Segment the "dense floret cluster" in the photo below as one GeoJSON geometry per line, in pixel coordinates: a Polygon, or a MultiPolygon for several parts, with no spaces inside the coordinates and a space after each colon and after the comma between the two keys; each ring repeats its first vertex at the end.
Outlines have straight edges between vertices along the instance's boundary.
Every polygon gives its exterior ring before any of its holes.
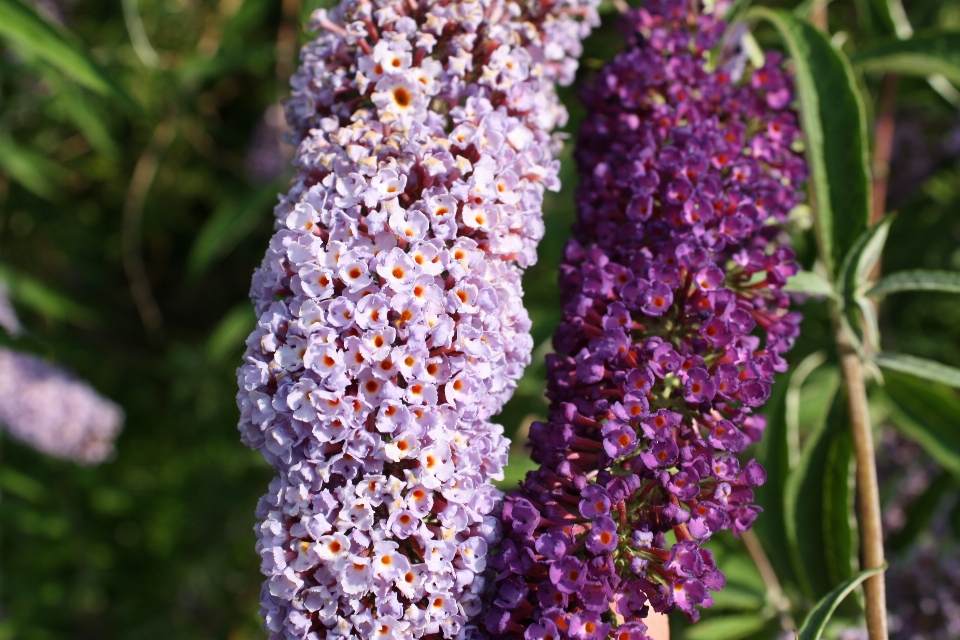
{"type": "Polygon", "coordinates": [[[510,395],[531,355],[530,321],[521,303],[521,268],[535,262],[544,190],[558,188],[558,143],[549,133],[567,117],[551,85],[572,80],[582,37],[597,20],[593,0],[538,2],[405,0],[346,0],[334,11],[313,14],[318,37],[304,48],[287,114],[297,148],[295,185],[276,208],[278,227],[250,292],[259,318],[240,370],[241,433],[246,444],[259,449],[280,474],[259,506],[259,550],[265,575],[262,613],[273,638],[388,638],[468,636],[469,618],[479,612],[487,550],[500,531],[490,515],[500,496],[490,481],[501,477],[508,447],[500,426],[488,422],[510,395]]]}
{"type": "Polygon", "coordinates": [[[124,413],[119,406],[98,394],[89,384],[66,371],[32,355],[0,348],[0,423],[12,437],[46,454],[84,464],[97,464],[107,459],[114,452],[114,442],[123,425],[124,413]]]}
{"type": "Polygon", "coordinates": [[[720,530],[745,531],[757,517],[752,488],[765,480],[763,469],[753,460],[742,465],[735,456],[760,437],[766,423],[752,411],[767,400],[775,372],[786,370],[782,356],[797,334],[798,315],[788,312],[789,299],[781,287],[797,269],[792,251],[783,246],[782,225],[800,199],[805,170],[789,79],[775,53],[758,69],[708,68],[708,51],[716,45],[725,25],[685,0],[651,0],[626,17],[628,49],[600,72],[593,87],[583,94],[587,114],[576,149],[582,180],[577,194],[578,218],[561,267],[562,321],[553,340],[557,353],[548,357],[549,419],[530,428],[531,455],[541,465],[503,505],[504,541],[490,562],[499,572],[497,592],[484,619],[492,636],[536,640],[557,638],[639,640],[647,633],[642,619],[650,609],[663,612],[679,607],[693,620],[726,580],[702,543],[720,530]]]}

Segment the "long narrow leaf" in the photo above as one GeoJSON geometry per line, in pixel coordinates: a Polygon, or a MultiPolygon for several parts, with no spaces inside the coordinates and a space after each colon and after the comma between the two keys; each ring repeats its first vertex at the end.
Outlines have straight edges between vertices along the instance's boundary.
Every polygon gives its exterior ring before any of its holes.
{"type": "Polygon", "coordinates": [[[853,65],[868,71],[891,72],[923,78],[936,74],[941,74],[955,84],[960,84],[960,32],[956,31],[939,32],[918,34],[904,40],[890,38],[861,46],[851,58],[853,65]]]}
{"type": "Polygon", "coordinates": [[[56,66],[79,83],[100,94],[114,99],[128,107],[134,107],[132,102],[103,72],[69,35],[54,27],[40,16],[33,8],[18,0],[0,0],[0,35],[32,54],[44,59],[56,66]]]}
{"type": "Polygon", "coordinates": [[[955,368],[935,361],[905,354],[893,353],[884,353],[876,356],[875,361],[881,368],[908,374],[924,379],[960,389],[960,369],[955,368]]]}
{"type": "Polygon", "coordinates": [[[797,640],[819,640],[837,606],[861,583],[868,578],[885,570],[886,566],[880,568],[864,571],[851,578],[822,598],[808,615],[798,633],[797,640]]]}
{"type": "Polygon", "coordinates": [[[37,196],[50,202],[56,202],[62,193],[62,189],[58,185],[67,176],[67,171],[61,166],[51,161],[41,154],[16,144],[9,136],[0,135],[0,170],[37,196]]]}
{"type": "Polygon", "coordinates": [[[931,384],[926,380],[902,373],[888,372],[884,376],[883,396],[888,406],[892,423],[898,431],[924,448],[933,459],[944,468],[960,477],[960,399],[955,392],[940,386],[931,384]]]}
{"type": "Polygon", "coordinates": [[[853,574],[853,561],[855,554],[855,521],[853,517],[853,489],[852,440],[846,417],[846,403],[841,394],[836,394],[827,417],[807,442],[799,465],[791,472],[785,488],[784,503],[786,531],[793,557],[795,571],[805,592],[812,598],[820,598],[853,574]]]}
{"type": "Polygon", "coordinates": [[[86,327],[92,325],[95,320],[95,315],[91,310],[70,299],[40,282],[23,274],[15,272],[0,265],[0,278],[8,287],[12,299],[48,319],[68,322],[77,326],[86,327]]]}
{"type": "Polygon", "coordinates": [[[796,67],[796,83],[801,106],[801,117],[812,174],[812,187],[816,208],[817,237],[829,273],[835,278],[842,259],[868,224],[871,198],[868,164],[868,144],[864,106],[850,65],[844,54],[831,44],[825,34],[788,12],[756,7],[748,11],[747,18],[765,20],[774,26],[784,41],[796,67]]]}
{"type": "Polygon", "coordinates": [[[838,296],[831,283],[821,276],[813,272],[805,271],[801,271],[788,279],[786,284],[784,290],[790,292],[829,297],[833,298],[838,296]]]}
{"type": "Polygon", "coordinates": [[[793,370],[778,377],[770,398],[763,408],[767,419],[767,426],[758,457],[767,474],[767,481],[755,489],[757,501],[764,509],[764,517],[758,519],[754,525],[754,530],[764,547],[777,574],[782,580],[792,578],[793,571],[785,526],[784,490],[790,471],[791,464],[788,432],[785,417],[786,404],[785,399],[789,383],[797,372],[793,370]]]}
{"type": "Polygon", "coordinates": [[[187,261],[187,271],[190,278],[195,278],[202,274],[213,262],[225,255],[260,224],[271,218],[268,212],[271,204],[275,202],[280,183],[272,183],[255,191],[249,191],[224,201],[205,222],[191,248],[187,261]]]}
{"type": "Polygon", "coordinates": [[[872,297],[878,297],[894,293],[909,291],[935,291],[953,293],[960,293],[960,272],[956,272],[933,270],[912,270],[894,273],[884,277],[875,284],[865,295],[872,297]]]}

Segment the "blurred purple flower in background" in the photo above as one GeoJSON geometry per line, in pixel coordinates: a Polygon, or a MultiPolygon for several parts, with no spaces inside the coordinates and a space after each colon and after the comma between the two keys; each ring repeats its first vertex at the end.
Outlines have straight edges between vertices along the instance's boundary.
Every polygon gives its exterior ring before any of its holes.
{"type": "Polygon", "coordinates": [[[798,333],[799,314],[788,313],[789,299],[781,287],[798,268],[781,227],[799,200],[807,169],[799,150],[800,134],[792,103],[791,82],[774,52],[761,69],[744,69],[742,79],[733,79],[727,67],[708,72],[705,61],[726,25],[683,0],[655,0],[625,17],[629,49],[604,68],[583,96],[587,112],[576,150],[582,179],[577,195],[578,220],[561,265],[562,319],[553,341],[558,354],[548,356],[549,421],[531,426],[532,456],[542,466],[529,474],[518,494],[508,497],[503,509],[504,539],[490,563],[500,572],[498,590],[485,617],[486,629],[494,636],[516,638],[644,638],[646,614],[681,609],[692,621],[726,580],[702,543],[720,530],[745,531],[757,517],[752,488],[764,482],[765,474],[755,460],[742,465],[735,456],[761,437],[766,422],[752,411],[768,399],[774,373],[787,369],[782,356],[798,333]]]}
{"type": "Polygon", "coordinates": [[[248,177],[254,184],[261,185],[267,184],[281,177],[288,169],[294,153],[294,148],[286,143],[285,136],[289,130],[286,125],[283,109],[280,105],[272,105],[266,112],[254,131],[245,160],[245,170],[248,177]]]}
{"type": "Polygon", "coordinates": [[[286,112],[297,149],[295,183],[276,209],[278,228],[250,290],[259,319],[239,373],[240,428],[244,442],[260,451],[279,473],[259,505],[258,549],[267,580],[262,591],[262,613],[272,638],[362,638],[461,637],[476,631],[469,618],[479,613],[488,549],[499,538],[496,520],[490,515],[501,496],[490,481],[501,478],[508,447],[500,426],[489,421],[510,397],[531,355],[530,320],[522,304],[521,269],[535,262],[544,190],[558,188],[558,140],[549,133],[567,120],[552,83],[572,81],[583,38],[598,18],[591,0],[538,3],[347,0],[332,12],[316,11],[311,25],[319,35],[304,47],[286,112]]]}
{"type": "Polygon", "coordinates": [[[114,403],[98,394],[88,383],[36,356],[0,348],[0,423],[12,437],[46,454],[85,464],[95,464],[105,461],[114,451],[114,441],[122,427],[124,416],[122,409],[114,403]]]}

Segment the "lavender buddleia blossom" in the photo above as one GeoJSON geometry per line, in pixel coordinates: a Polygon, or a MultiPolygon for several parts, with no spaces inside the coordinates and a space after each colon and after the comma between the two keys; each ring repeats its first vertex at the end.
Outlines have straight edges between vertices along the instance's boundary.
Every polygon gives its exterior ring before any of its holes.
{"type": "Polygon", "coordinates": [[[796,149],[800,140],[790,81],[777,54],[769,54],[762,69],[745,68],[737,81],[725,67],[710,72],[706,60],[725,26],[714,17],[696,11],[688,0],[651,0],[625,17],[628,46],[583,94],[586,111],[576,153],[582,178],[577,194],[578,219],[561,264],[562,321],[554,338],[555,354],[548,356],[549,421],[531,426],[532,458],[540,465],[505,502],[502,514],[504,540],[490,562],[500,575],[483,620],[491,636],[508,638],[641,640],[646,637],[645,615],[680,608],[692,621],[726,580],[703,543],[719,530],[745,531],[757,517],[752,488],[764,482],[764,470],[753,460],[742,465],[735,455],[760,438],[766,422],[752,412],[768,398],[774,373],[787,369],[782,356],[797,335],[798,315],[788,311],[789,299],[781,287],[797,268],[781,227],[800,198],[807,167],[796,149]]]}
{"type": "Polygon", "coordinates": [[[98,394],[89,384],[73,375],[35,356],[17,352],[0,347],[0,423],[12,437],[46,454],[84,464],[97,464],[108,458],[114,452],[114,441],[122,427],[124,416],[122,409],[114,403],[98,394]]]}
{"type": "Polygon", "coordinates": [[[266,580],[262,593],[262,613],[272,639],[467,637],[477,630],[469,619],[480,611],[487,551],[500,531],[491,513],[501,497],[490,481],[502,478],[508,444],[501,427],[489,421],[509,398],[531,355],[530,319],[522,305],[521,269],[534,262],[542,232],[541,207],[545,190],[558,188],[558,142],[550,133],[567,119],[552,83],[572,81],[581,39],[598,20],[593,0],[537,2],[403,0],[348,0],[331,12],[316,11],[311,25],[319,35],[304,47],[287,110],[291,142],[298,146],[294,184],[275,210],[278,228],[250,291],[259,319],[239,371],[240,428],[244,442],[260,451],[279,474],[259,505],[258,547],[266,580]]]}

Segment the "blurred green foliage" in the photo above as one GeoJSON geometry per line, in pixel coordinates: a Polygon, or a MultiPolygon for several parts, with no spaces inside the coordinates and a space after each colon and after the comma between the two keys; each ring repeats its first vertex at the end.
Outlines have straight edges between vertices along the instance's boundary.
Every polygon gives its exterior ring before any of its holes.
{"type": "MultiPolygon", "coordinates": [[[[272,474],[258,454],[241,445],[236,431],[235,370],[253,315],[245,293],[271,233],[274,195],[284,188],[284,173],[269,169],[284,152],[274,140],[276,107],[305,36],[299,26],[318,0],[43,0],[38,6],[49,31],[35,29],[40,40],[11,37],[11,14],[22,0],[0,0],[0,270],[29,334],[3,343],[65,363],[123,406],[128,415],[115,460],[92,469],[46,458],[4,438],[0,457],[0,638],[263,638],[258,615],[260,576],[254,551],[254,506],[272,474]],[[66,44],[42,46],[53,35],[66,44]]],[[[948,90],[934,91],[923,77],[903,77],[898,95],[889,207],[900,211],[883,258],[885,273],[921,267],[960,271],[960,124],[948,90]]],[[[778,576],[786,600],[777,600],[740,541],[721,535],[712,545],[730,581],[714,609],[689,631],[676,619],[678,637],[722,639],[775,637],[785,616],[808,609],[802,571],[785,547],[783,494],[759,493],[767,512],[757,524],[760,539],[778,576]]],[[[544,417],[544,356],[559,315],[556,267],[575,212],[572,144],[564,148],[561,193],[549,195],[540,261],[525,275],[526,303],[534,323],[535,359],[500,418],[509,434],[518,436],[506,487],[529,468],[522,445],[529,422],[544,417]]],[[[797,414],[783,418],[790,401],[786,374],[769,408],[772,436],[755,452],[773,474],[800,459],[799,447],[822,433],[836,386],[833,340],[825,304],[814,299],[803,306],[804,333],[789,358],[794,365],[819,351],[827,362],[791,387],[797,414]],[[795,438],[797,460],[774,460],[775,437],[795,438]]],[[[960,298],[929,292],[897,293],[879,308],[885,347],[960,366],[960,298]]],[[[838,1],[829,6],[831,29],[850,48],[889,37],[897,30],[885,0],[838,1]]],[[[906,14],[916,30],[960,29],[960,2],[906,1],[906,14]]],[[[603,26],[587,41],[579,81],[587,82],[592,72],[619,49],[615,13],[605,6],[603,26]]],[[[904,414],[893,393],[875,392],[877,419],[882,425],[904,414]]],[[[795,245],[805,266],[811,268],[816,252],[801,215],[795,230],[795,245]]],[[[878,93],[878,76],[857,74],[866,94],[870,129],[878,93]]],[[[572,117],[565,131],[575,137],[582,111],[573,88],[561,90],[572,117]]],[[[957,424],[956,394],[940,389],[942,425],[957,424]]],[[[938,482],[939,497],[958,495],[956,475],[938,482]]],[[[764,46],[777,46],[770,30],[755,33],[764,46]]]]}

